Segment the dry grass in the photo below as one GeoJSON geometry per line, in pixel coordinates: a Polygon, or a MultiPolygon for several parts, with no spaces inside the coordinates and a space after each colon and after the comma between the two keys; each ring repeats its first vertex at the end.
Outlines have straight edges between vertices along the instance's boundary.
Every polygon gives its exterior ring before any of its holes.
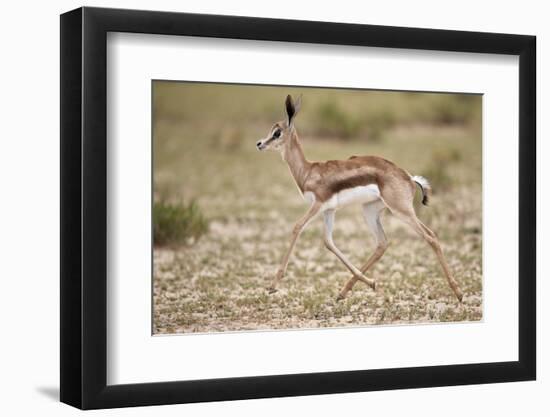
{"type": "MultiPolygon", "coordinates": [[[[274,153],[257,153],[253,144],[269,127],[269,123],[227,124],[220,115],[219,122],[197,122],[191,113],[185,119],[157,118],[155,125],[155,190],[169,190],[172,195],[185,201],[197,200],[210,225],[209,231],[193,244],[175,248],[156,248],[154,254],[154,333],[207,332],[234,330],[329,327],[403,323],[465,321],[481,320],[482,314],[481,142],[478,128],[452,126],[426,127],[397,126],[386,132],[382,141],[370,142],[366,138],[342,141],[303,137],[306,155],[313,160],[345,158],[353,154],[369,154],[380,155],[392,160],[414,174],[440,171],[453,180],[441,191],[436,188],[431,206],[418,208],[418,216],[440,236],[449,263],[465,295],[463,305],[457,303],[429,246],[389,213],[382,220],[392,246],[368,274],[378,280],[376,293],[359,282],[345,301],[335,302],[338,291],[349,277],[349,272],[322,244],[320,219],[315,220],[300,238],[279,292],[269,296],[264,290],[275,273],[288,241],[293,222],[307,209],[280,157],[274,153]],[[435,166],[434,155],[446,155],[445,167],[435,166]]],[[[335,229],[335,242],[355,265],[362,264],[374,249],[373,241],[357,206],[338,211],[335,229]]],[[[254,102],[262,109],[271,109],[271,100],[254,102]]],[[[305,99],[303,115],[309,108],[305,99]]]]}

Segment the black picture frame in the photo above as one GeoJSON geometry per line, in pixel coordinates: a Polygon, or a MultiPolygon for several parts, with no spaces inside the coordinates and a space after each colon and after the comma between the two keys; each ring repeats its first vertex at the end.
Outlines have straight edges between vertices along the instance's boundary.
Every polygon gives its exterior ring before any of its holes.
{"type": "Polygon", "coordinates": [[[79,408],[88,409],[275,397],[532,380],[536,378],[536,191],[536,40],[535,36],[286,20],[163,12],[93,8],[84,7],[61,15],[61,304],[60,312],[61,328],[61,401],[79,408]],[[516,55],[519,59],[519,306],[519,361],[405,368],[280,375],[120,385],[107,385],[107,303],[107,172],[106,49],[108,32],[121,32],[327,44],[516,55]]]}

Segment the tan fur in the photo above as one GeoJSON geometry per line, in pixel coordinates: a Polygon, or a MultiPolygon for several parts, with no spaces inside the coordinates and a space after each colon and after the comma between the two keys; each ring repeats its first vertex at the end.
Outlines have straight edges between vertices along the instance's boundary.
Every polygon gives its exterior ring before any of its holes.
{"type": "Polygon", "coordinates": [[[341,290],[338,299],[344,298],[354,285],[359,280],[375,289],[375,282],[364,275],[371,266],[382,257],[388,246],[377,212],[375,225],[377,240],[377,249],[360,270],[353,266],[332,242],[332,224],[334,217],[334,209],[323,208],[323,203],[329,200],[340,191],[361,186],[376,185],[380,192],[380,199],[385,207],[410,226],[429,243],[436,254],[450,286],[458,299],[462,301],[462,293],[452,275],[443,253],[437,236],[417,218],[414,210],[413,201],[416,190],[415,182],[407,172],[390,161],[376,156],[353,156],[346,160],[331,160],[323,162],[310,162],[305,157],[294,124],[294,120],[300,106],[295,104],[289,95],[286,102],[288,120],[274,124],[267,138],[256,143],[259,150],[272,149],[279,150],[301,192],[314,194],[314,200],[309,210],[296,224],[293,230],[290,246],[269,289],[274,292],[278,283],[285,275],[291,253],[301,232],[314,217],[322,211],[325,217],[326,229],[325,243],[328,249],[333,252],[352,273],[352,277],[341,290]]]}

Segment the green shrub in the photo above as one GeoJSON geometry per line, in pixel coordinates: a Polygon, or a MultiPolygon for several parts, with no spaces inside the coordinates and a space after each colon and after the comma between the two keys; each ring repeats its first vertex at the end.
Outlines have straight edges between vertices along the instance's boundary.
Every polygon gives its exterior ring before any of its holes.
{"type": "Polygon", "coordinates": [[[197,204],[194,201],[187,205],[181,204],[169,203],[165,201],[159,201],[154,203],[153,210],[153,224],[154,246],[173,245],[181,245],[196,241],[208,230],[208,222],[201,212],[197,204]]]}
{"type": "Polygon", "coordinates": [[[386,131],[392,127],[396,124],[396,119],[395,115],[391,111],[385,110],[379,110],[381,111],[376,111],[368,115],[365,122],[369,140],[377,142],[381,140],[386,131]]]}
{"type": "Polygon", "coordinates": [[[481,110],[480,103],[476,96],[463,94],[458,94],[456,95],[445,95],[437,96],[436,98],[432,103],[432,108],[431,121],[436,124],[449,125],[464,125],[474,123],[481,110]]]}
{"type": "Polygon", "coordinates": [[[348,139],[358,134],[361,128],[361,122],[357,119],[348,114],[335,102],[331,101],[327,101],[320,105],[317,112],[317,119],[315,124],[318,136],[335,136],[344,139],[348,139]]]}

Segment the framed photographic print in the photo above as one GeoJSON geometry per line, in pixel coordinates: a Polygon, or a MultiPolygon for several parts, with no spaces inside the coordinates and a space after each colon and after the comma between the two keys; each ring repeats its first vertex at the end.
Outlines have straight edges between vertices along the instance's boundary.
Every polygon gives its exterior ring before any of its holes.
{"type": "Polygon", "coordinates": [[[82,8],[61,15],[61,401],[85,409],[533,380],[536,374],[535,38],[531,36],[145,11],[82,8]]]}

